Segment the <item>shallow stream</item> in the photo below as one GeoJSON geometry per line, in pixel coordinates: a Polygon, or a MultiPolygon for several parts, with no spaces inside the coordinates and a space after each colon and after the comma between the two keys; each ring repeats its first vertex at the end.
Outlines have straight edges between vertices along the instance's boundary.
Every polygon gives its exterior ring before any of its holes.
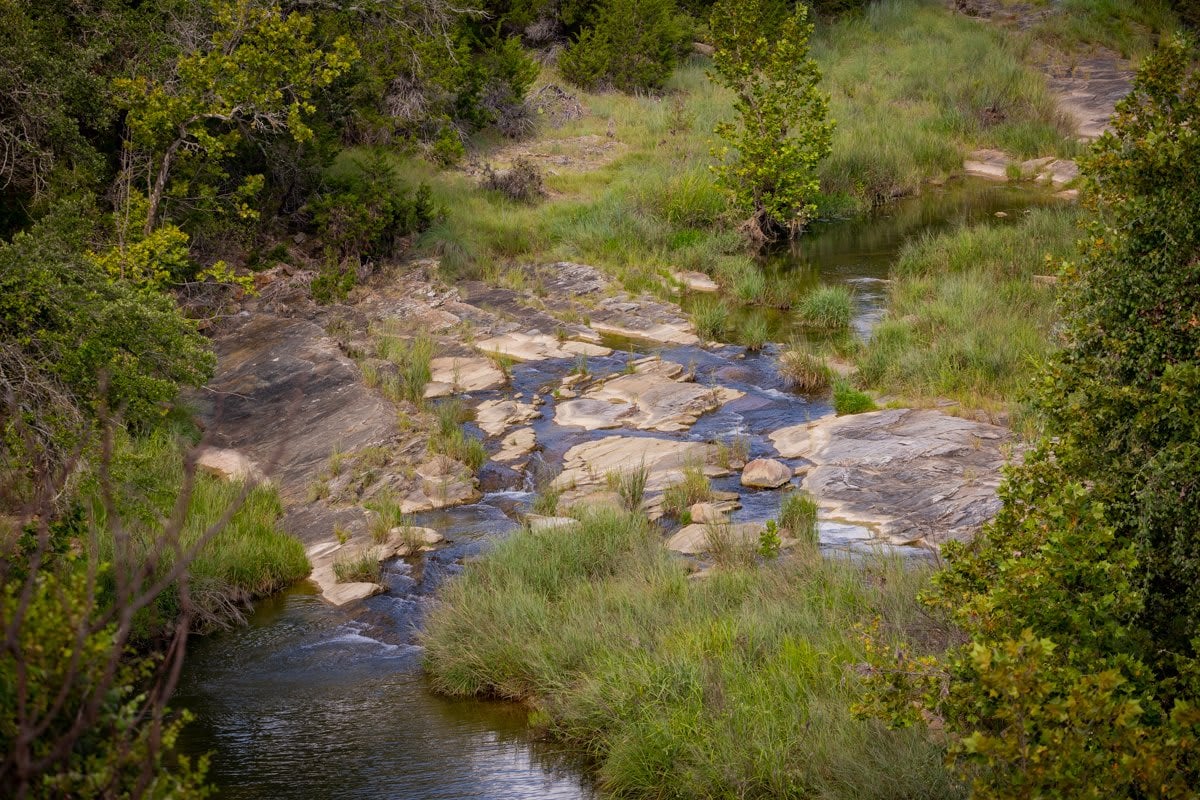
{"type": "MultiPolygon", "coordinates": [[[[182,742],[186,752],[212,754],[211,776],[221,797],[269,800],[324,798],[590,798],[586,775],[553,747],[527,737],[524,710],[507,704],[442,699],[428,691],[421,667],[421,649],[414,643],[422,616],[439,584],[495,539],[516,528],[515,518],[532,499],[526,484],[514,482],[486,495],[479,504],[420,515],[416,523],[440,530],[450,544],[420,558],[384,565],[389,592],[348,610],[331,607],[303,585],[259,605],[247,627],[193,640],[177,701],[196,715],[182,742]]],[[[882,312],[889,268],[906,239],[961,224],[1013,222],[1029,207],[1057,202],[1041,191],[971,180],[957,182],[896,203],[869,218],[818,225],[790,252],[771,257],[766,269],[798,272],[813,283],[846,283],[854,289],[856,334],[865,337],[882,312]]],[[[697,347],[656,350],[665,358],[695,369],[697,382],[720,382],[747,395],[706,416],[685,434],[643,434],[708,441],[737,434],[750,438],[751,456],[773,455],[767,432],[833,413],[826,402],[811,400],[783,391],[771,351],[756,355],[729,346],[712,352],[697,347]]],[[[545,463],[553,468],[570,446],[614,432],[565,429],[553,423],[553,400],[534,424],[545,463]]],[[[540,362],[515,366],[507,396],[530,393],[556,384],[574,363],[540,362]]],[[[779,492],[748,492],[734,519],[772,518],[778,509],[779,492]]],[[[826,522],[821,525],[822,544],[831,549],[852,548],[869,534],[862,529],[826,522]]],[[[587,364],[594,374],[620,371],[627,359],[653,349],[619,341],[614,355],[587,364]]],[[[786,314],[771,313],[772,339],[785,340],[795,332],[786,314]]],[[[736,476],[716,482],[717,488],[735,488],[736,476]]]]}

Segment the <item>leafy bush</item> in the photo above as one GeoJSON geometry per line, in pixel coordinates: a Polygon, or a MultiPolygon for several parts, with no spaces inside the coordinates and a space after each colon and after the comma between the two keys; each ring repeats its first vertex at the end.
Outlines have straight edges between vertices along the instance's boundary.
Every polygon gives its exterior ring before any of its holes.
{"type": "Polygon", "coordinates": [[[603,0],[597,12],[594,26],[583,30],[575,42],[562,52],[558,61],[559,70],[567,80],[585,89],[605,85],[627,92],[661,87],[669,76],[686,41],[686,32],[680,24],[673,0],[603,0]]]}
{"type": "MultiPolygon", "coordinates": [[[[212,374],[214,359],[207,341],[197,332],[196,325],[182,316],[172,298],[148,283],[136,284],[109,273],[85,252],[91,228],[85,207],[62,207],[0,248],[0,391],[13,392],[26,411],[42,419],[34,429],[48,437],[39,444],[49,454],[59,444],[50,433],[79,412],[90,413],[104,402],[134,427],[146,428],[163,419],[165,405],[174,400],[181,386],[201,386],[212,374]],[[51,402],[56,394],[62,402],[51,402]]],[[[2,450],[22,445],[5,440],[2,450]]]]}
{"type": "Polygon", "coordinates": [[[428,185],[422,184],[413,192],[403,185],[395,169],[381,153],[376,152],[361,160],[354,160],[349,167],[327,177],[321,191],[308,202],[307,209],[317,234],[337,255],[339,261],[346,257],[371,260],[394,256],[403,238],[428,228],[435,216],[428,185]]]}
{"type": "Polygon", "coordinates": [[[1200,295],[1200,70],[1192,46],[1177,36],[1141,63],[1132,92],[1118,104],[1112,131],[1099,138],[1083,167],[1094,213],[1079,262],[1064,266],[1064,345],[1042,372],[1036,405],[1045,418],[1046,437],[1006,478],[998,517],[972,545],[953,544],[944,550],[949,562],[926,601],[963,631],[968,641],[943,655],[903,652],[901,661],[878,657],[872,708],[899,724],[915,724],[923,714],[935,714],[950,732],[952,762],[978,795],[1000,798],[1075,796],[1083,785],[1112,797],[1195,798],[1200,779],[1200,661],[1197,522],[1200,504],[1195,477],[1200,471],[1200,367],[1200,326],[1194,323],[1200,295]]]}

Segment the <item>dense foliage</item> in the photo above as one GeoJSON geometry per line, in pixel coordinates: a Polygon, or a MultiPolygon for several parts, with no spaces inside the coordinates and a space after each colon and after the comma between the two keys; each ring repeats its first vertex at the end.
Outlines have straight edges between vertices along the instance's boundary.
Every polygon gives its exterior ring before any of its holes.
{"type": "Polygon", "coordinates": [[[830,151],[833,126],[827,115],[828,98],[818,87],[820,72],[808,54],[808,39],[812,32],[805,5],[798,5],[792,12],[772,0],[737,1],[723,0],[714,5],[710,22],[714,43],[713,78],[733,91],[736,122],[721,122],[716,131],[728,144],[718,152],[717,176],[730,193],[737,208],[747,219],[747,228],[753,236],[768,240],[798,234],[816,210],[814,200],[818,190],[817,165],[830,151]]]}
{"type": "Polygon", "coordinates": [[[559,69],[568,80],[585,88],[607,85],[623,91],[661,88],[670,74],[683,47],[689,46],[687,31],[680,19],[673,0],[603,0],[597,11],[595,24],[580,33],[578,39],[562,52],[558,60],[559,69]]]}
{"type": "Polygon", "coordinates": [[[952,736],[951,754],[981,797],[1196,797],[1200,779],[1200,570],[1200,491],[1200,416],[1200,320],[1200,73],[1192,45],[1176,37],[1143,63],[1131,94],[1119,104],[1113,131],[1102,136],[1085,162],[1090,207],[1094,213],[1082,259],[1064,268],[1065,346],[1046,369],[1038,394],[1049,436],[1007,477],[1001,513],[975,545],[949,548],[949,564],[927,599],[971,639],[941,660],[931,656],[884,666],[879,675],[887,689],[876,697],[899,720],[917,721],[919,709],[943,719],[952,736]]]}

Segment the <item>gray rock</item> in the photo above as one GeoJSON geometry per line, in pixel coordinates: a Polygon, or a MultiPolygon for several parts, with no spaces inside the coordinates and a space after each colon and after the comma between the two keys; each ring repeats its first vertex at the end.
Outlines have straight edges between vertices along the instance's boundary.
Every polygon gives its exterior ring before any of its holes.
{"type": "Polygon", "coordinates": [[[890,409],[881,411],[830,418],[777,431],[770,436],[783,458],[806,458],[814,463],[804,482],[829,517],[866,526],[895,544],[910,544],[925,539],[933,545],[949,539],[967,539],[1000,508],[996,492],[1001,479],[1000,470],[1006,460],[1003,449],[1012,436],[1007,429],[924,409],[890,409]]]}

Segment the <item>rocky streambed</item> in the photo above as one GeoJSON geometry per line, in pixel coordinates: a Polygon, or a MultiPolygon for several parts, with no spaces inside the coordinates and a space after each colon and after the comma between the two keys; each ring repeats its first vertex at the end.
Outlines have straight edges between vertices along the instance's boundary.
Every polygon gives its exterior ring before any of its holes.
{"type": "MultiPolygon", "coordinates": [[[[587,794],[586,780],[557,754],[522,738],[522,717],[505,708],[433,698],[423,688],[414,633],[439,583],[526,517],[538,488],[558,494],[558,511],[533,517],[532,524],[551,527],[570,506],[616,503],[612,475],[645,469],[647,514],[661,516],[662,492],[688,469],[700,469],[714,486],[712,501],[692,510],[693,523],[718,518],[749,538],[777,514],[784,491],[809,489],[821,505],[820,545],[833,554],[882,550],[924,558],[946,539],[967,537],[997,509],[995,490],[1010,438],[1007,429],[935,410],[893,409],[835,418],[826,398],[789,392],[776,367],[777,345],[757,353],[700,340],[679,305],[628,294],[587,264],[561,263],[525,267],[524,289],[438,282],[428,262],[376,277],[344,307],[316,308],[301,301],[306,274],[282,269],[267,279],[260,297],[219,338],[220,371],[207,394],[212,460],[268,473],[282,488],[288,529],[309,547],[315,581],[263,606],[249,628],[209,637],[194,649],[180,697],[199,716],[186,744],[196,751],[215,750],[214,774],[226,797],[577,797],[587,794]],[[474,410],[462,433],[483,442],[490,460],[476,475],[455,453],[431,454],[413,405],[386,393],[394,363],[379,354],[429,338],[436,350],[422,394],[435,404],[457,399],[474,410]],[[384,564],[378,581],[337,583],[331,564],[349,551],[370,553],[384,564]],[[404,525],[381,535],[368,507],[386,495],[407,515],[404,525]]],[[[790,258],[791,268],[854,287],[860,336],[880,311],[888,266],[902,240],[914,233],[962,221],[1001,220],[1047,197],[996,185],[969,183],[899,205],[889,217],[831,227],[790,258]]],[[[663,524],[663,544],[701,569],[707,564],[703,525],[663,524]]],[[[779,340],[795,333],[773,319],[779,340]]]]}

